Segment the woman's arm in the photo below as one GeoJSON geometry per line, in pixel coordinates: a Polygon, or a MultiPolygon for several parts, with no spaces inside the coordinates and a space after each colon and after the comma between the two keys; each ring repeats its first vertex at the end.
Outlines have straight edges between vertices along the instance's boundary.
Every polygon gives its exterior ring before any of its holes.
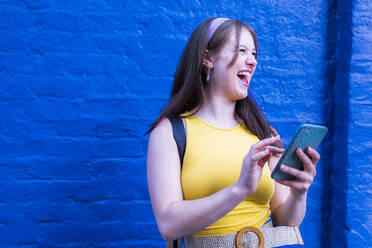
{"type": "Polygon", "coordinates": [[[270,144],[277,141],[280,137],[263,140],[254,145],[244,159],[241,175],[237,183],[230,186],[207,197],[194,200],[183,200],[182,188],[180,181],[180,163],[176,144],[173,138],[171,125],[168,119],[161,121],[151,134],[149,142],[147,168],[148,181],[150,196],[155,216],[160,233],[165,240],[170,241],[190,234],[203,229],[213,223],[227,214],[249,195],[256,191],[257,184],[262,174],[262,167],[269,157],[271,152],[282,152],[279,148],[271,147],[270,144]]]}
{"type": "MultiPolygon", "coordinates": [[[[285,166],[281,166],[281,170],[296,177],[298,179],[294,181],[284,180],[275,180],[275,190],[274,195],[270,203],[270,205],[273,215],[273,220],[275,225],[299,226],[302,222],[306,212],[306,206],[307,192],[316,174],[315,166],[321,157],[313,148],[309,148],[306,153],[311,156],[311,160],[301,149],[297,149],[296,152],[304,166],[304,170],[302,171],[285,166]]],[[[271,156],[269,163],[270,169],[273,170],[280,158],[280,156],[271,156]]]]}

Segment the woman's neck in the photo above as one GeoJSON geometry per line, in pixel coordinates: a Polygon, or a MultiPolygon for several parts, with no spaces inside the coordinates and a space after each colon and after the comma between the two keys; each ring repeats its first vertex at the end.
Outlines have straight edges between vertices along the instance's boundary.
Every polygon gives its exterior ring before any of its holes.
{"type": "Polygon", "coordinates": [[[225,99],[216,95],[212,96],[211,95],[207,95],[205,100],[199,111],[195,114],[204,121],[213,126],[220,128],[230,128],[234,127],[242,121],[236,116],[235,109],[236,101],[228,101],[225,99]]]}

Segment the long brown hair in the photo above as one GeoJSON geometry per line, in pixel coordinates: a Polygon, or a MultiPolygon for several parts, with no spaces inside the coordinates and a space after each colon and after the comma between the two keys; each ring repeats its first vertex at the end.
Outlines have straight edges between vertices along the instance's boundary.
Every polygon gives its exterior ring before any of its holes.
{"type": "MultiPolygon", "coordinates": [[[[199,111],[204,102],[206,93],[205,93],[207,69],[203,64],[206,49],[213,54],[218,54],[228,40],[234,29],[237,42],[235,49],[235,54],[229,66],[234,65],[238,57],[239,49],[239,40],[242,27],[246,28],[252,35],[257,52],[258,50],[258,44],[256,34],[252,28],[238,20],[228,20],[220,24],[208,43],[209,27],[214,18],[209,18],[200,24],[193,32],[185,47],[177,68],[169,101],[147,133],[151,132],[163,118],[173,118],[188,111],[192,115],[199,111]]],[[[239,118],[243,120],[245,127],[252,133],[262,139],[272,136],[272,131],[263,114],[255,101],[251,92],[249,90],[249,96],[236,102],[235,111],[239,118]]]]}

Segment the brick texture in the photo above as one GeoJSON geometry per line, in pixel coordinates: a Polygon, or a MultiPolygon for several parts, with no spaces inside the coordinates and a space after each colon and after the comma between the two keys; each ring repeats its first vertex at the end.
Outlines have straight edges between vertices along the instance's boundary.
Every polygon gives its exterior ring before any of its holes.
{"type": "Polygon", "coordinates": [[[260,47],[259,64],[251,84],[252,92],[272,125],[277,129],[287,145],[299,124],[314,123],[328,125],[330,133],[320,150],[322,156],[315,181],[309,192],[307,215],[301,227],[306,247],[371,247],[371,160],[372,117],[371,92],[371,71],[372,18],[370,2],[359,0],[351,1],[240,1],[161,1],[116,1],[108,0],[86,1],[62,1],[52,0],[18,1],[2,0],[0,7],[0,247],[164,247],[165,243],[158,232],[148,195],[146,176],[146,154],[148,138],[144,134],[167,101],[176,67],[184,46],[193,29],[207,17],[222,16],[239,19],[251,25],[257,31],[260,47]]]}

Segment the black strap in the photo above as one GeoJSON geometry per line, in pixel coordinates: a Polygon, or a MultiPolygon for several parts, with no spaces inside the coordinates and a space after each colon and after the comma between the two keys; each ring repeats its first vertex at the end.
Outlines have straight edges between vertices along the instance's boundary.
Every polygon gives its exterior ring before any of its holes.
{"type": "Polygon", "coordinates": [[[173,248],[179,248],[178,245],[178,240],[174,240],[173,243],[173,248]]]}
{"type": "MultiPolygon", "coordinates": [[[[173,118],[169,118],[170,121],[172,126],[173,134],[174,139],[177,145],[178,152],[180,160],[180,165],[182,169],[183,160],[185,151],[186,143],[186,134],[183,122],[181,118],[179,117],[175,117],[173,118]]],[[[179,239],[173,241],[173,248],[179,248],[180,244],[180,240],[179,239]]]]}
{"type": "Polygon", "coordinates": [[[174,140],[176,141],[178,151],[180,160],[181,167],[182,169],[183,160],[185,152],[186,142],[186,134],[183,122],[181,118],[179,117],[175,117],[173,118],[169,118],[172,126],[174,140]]]}

